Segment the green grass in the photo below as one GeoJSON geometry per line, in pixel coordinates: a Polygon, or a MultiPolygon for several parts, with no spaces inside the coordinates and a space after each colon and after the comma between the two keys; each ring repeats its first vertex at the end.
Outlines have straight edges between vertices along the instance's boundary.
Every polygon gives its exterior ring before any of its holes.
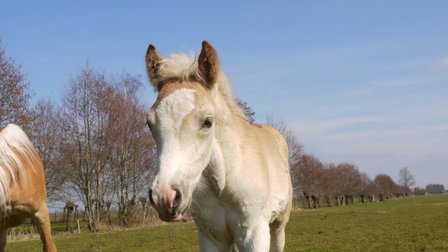
{"type": "MultiPolygon", "coordinates": [[[[314,210],[296,211],[291,214],[291,220],[287,227],[286,246],[285,251],[444,251],[448,251],[448,194],[392,200],[385,203],[359,204],[344,207],[326,208],[314,210]]],[[[88,233],[59,236],[55,238],[56,244],[60,251],[198,251],[198,242],[196,234],[196,229],[193,223],[183,223],[179,224],[170,224],[142,229],[93,234],[88,233]]],[[[7,251],[40,251],[40,242],[36,240],[26,241],[8,242],[7,251]]]]}
{"type": "MultiPolygon", "coordinates": [[[[140,251],[198,251],[198,245],[196,229],[193,223],[181,223],[172,225],[166,224],[148,228],[113,232],[107,233],[90,233],[72,234],[55,237],[55,241],[59,251],[75,252],[88,251],[140,251]]],[[[7,245],[7,251],[41,251],[39,239],[38,240],[24,241],[9,242],[7,245]]]]}
{"type": "Polygon", "coordinates": [[[287,230],[287,251],[421,251],[448,251],[448,194],[443,195],[427,196],[394,200],[385,203],[363,204],[358,204],[350,206],[304,211],[293,214],[287,230]]]}

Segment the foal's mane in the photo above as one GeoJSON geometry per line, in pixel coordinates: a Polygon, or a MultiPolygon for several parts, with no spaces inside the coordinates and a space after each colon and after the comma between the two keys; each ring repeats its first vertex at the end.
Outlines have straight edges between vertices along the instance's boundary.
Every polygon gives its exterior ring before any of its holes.
{"type": "Polygon", "coordinates": [[[13,124],[9,124],[4,128],[0,130],[0,217],[4,212],[6,203],[8,201],[10,185],[14,183],[19,179],[17,176],[24,176],[29,169],[34,171],[33,167],[26,167],[26,164],[35,161],[37,154],[27,135],[23,132],[21,128],[13,124]]]}
{"type": "MultiPolygon", "coordinates": [[[[168,58],[163,58],[162,63],[159,70],[159,76],[161,79],[161,81],[171,81],[175,80],[182,81],[201,81],[202,78],[199,72],[198,63],[198,57],[195,55],[188,55],[180,53],[170,54],[168,58]]],[[[220,69],[216,85],[217,85],[217,90],[221,95],[232,114],[242,118],[245,120],[249,120],[245,114],[240,107],[239,107],[233,94],[231,84],[226,74],[220,69]]]]}

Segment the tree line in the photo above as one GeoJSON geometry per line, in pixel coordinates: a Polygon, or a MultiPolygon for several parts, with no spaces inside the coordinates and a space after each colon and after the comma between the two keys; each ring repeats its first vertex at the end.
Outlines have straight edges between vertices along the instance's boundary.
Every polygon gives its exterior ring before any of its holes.
{"type": "MultiPolygon", "coordinates": [[[[384,201],[393,198],[407,196],[412,193],[411,184],[397,184],[388,174],[378,174],[372,179],[365,173],[360,171],[355,165],[347,162],[336,164],[331,163],[325,164],[312,155],[308,154],[304,154],[293,167],[297,172],[299,176],[299,182],[303,195],[306,208],[316,208],[322,206],[331,207],[352,204],[356,201],[363,203],[378,201],[384,201]]],[[[408,172],[408,180],[412,178],[408,172]]],[[[401,171],[408,170],[405,166],[401,171]]]]}
{"type": "MultiPolygon", "coordinates": [[[[30,105],[32,94],[28,83],[18,64],[12,59],[7,57],[0,43],[0,127],[4,127],[8,123],[15,123],[24,128],[40,154],[45,167],[48,199],[56,201],[69,202],[80,202],[83,206],[88,228],[94,231],[105,218],[105,214],[113,207],[116,211],[121,225],[129,225],[130,211],[138,201],[147,203],[148,187],[154,172],[156,157],[155,145],[146,124],[145,114],[147,109],[138,96],[142,83],[138,76],[127,73],[122,73],[111,77],[86,64],[68,81],[60,102],[39,100],[34,106],[30,105]]],[[[305,207],[334,206],[352,203],[357,196],[361,202],[372,200],[378,196],[379,200],[410,193],[413,179],[407,169],[408,176],[405,184],[398,185],[386,174],[379,174],[372,180],[351,163],[331,164],[324,164],[312,155],[304,153],[304,149],[294,134],[284,123],[268,118],[267,123],[276,128],[285,136],[290,150],[289,157],[295,199],[303,202],[305,207]]],[[[237,100],[253,124],[255,113],[243,100],[237,100]]]]}

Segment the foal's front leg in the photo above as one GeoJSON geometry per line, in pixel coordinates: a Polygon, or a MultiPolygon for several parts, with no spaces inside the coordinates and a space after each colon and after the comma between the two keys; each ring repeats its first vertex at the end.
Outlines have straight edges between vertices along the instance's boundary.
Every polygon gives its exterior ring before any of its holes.
{"type": "Polygon", "coordinates": [[[259,252],[268,252],[270,249],[270,238],[269,223],[263,220],[259,220],[256,224],[246,227],[239,228],[240,231],[236,233],[237,235],[235,241],[239,250],[239,251],[250,252],[248,251],[259,252]]]}

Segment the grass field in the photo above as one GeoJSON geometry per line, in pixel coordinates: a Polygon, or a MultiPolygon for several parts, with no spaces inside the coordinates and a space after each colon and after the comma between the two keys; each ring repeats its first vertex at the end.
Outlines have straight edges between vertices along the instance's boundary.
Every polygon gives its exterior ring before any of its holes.
{"type": "MultiPolygon", "coordinates": [[[[293,212],[287,228],[286,246],[285,251],[442,251],[448,251],[448,194],[424,196],[393,200],[384,203],[362,204],[356,204],[349,206],[300,211],[293,212]]],[[[55,238],[59,251],[182,251],[199,251],[195,225],[191,223],[167,224],[148,228],[107,233],[88,233],[59,236],[55,238]]],[[[40,242],[36,240],[9,242],[6,251],[40,251],[40,242]]]]}

